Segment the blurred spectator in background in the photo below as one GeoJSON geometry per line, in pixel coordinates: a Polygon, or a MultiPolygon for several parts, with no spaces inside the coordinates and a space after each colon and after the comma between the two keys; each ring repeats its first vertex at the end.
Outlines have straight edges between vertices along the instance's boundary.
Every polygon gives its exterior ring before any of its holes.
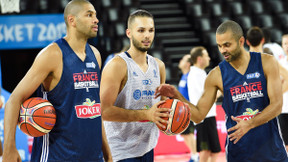
{"type": "MultiPolygon", "coordinates": [[[[188,90],[187,79],[190,69],[191,64],[190,61],[190,54],[188,54],[183,56],[178,65],[178,68],[181,70],[182,74],[178,87],[179,92],[188,100],[189,100],[188,90]]],[[[187,147],[189,148],[191,156],[189,162],[194,162],[198,161],[198,157],[199,159],[196,149],[196,141],[194,133],[195,127],[194,123],[191,120],[190,123],[188,127],[181,135],[184,139],[184,141],[187,147]]]]}
{"type": "MultiPolygon", "coordinates": [[[[196,125],[197,135],[197,151],[200,152],[199,157],[199,162],[207,162],[210,157],[210,162],[216,162],[217,158],[221,149],[218,134],[216,122],[216,105],[215,102],[205,118],[201,123],[196,125]]],[[[190,102],[196,106],[204,91],[204,86],[207,75],[205,68],[209,66],[210,62],[210,58],[206,49],[202,46],[198,46],[191,49],[190,54],[191,58],[190,58],[192,66],[190,67],[190,71],[188,77],[188,91],[190,102]]],[[[222,94],[217,93],[217,98],[222,94]]]]}
{"type": "Polygon", "coordinates": [[[114,58],[115,55],[119,54],[128,50],[129,49],[129,45],[125,45],[121,50],[119,53],[113,53],[107,56],[106,60],[105,61],[103,66],[104,66],[113,58],[114,58]]]}
{"type": "Polygon", "coordinates": [[[246,38],[247,36],[246,42],[249,47],[249,51],[252,52],[263,52],[263,45],[265,41],[263,31],[262,33],[262,29],[256,26],[255,26],[251,28],[247,31],[247,33],[246,38]]]}
{"type": "Polygon", "coordinates": [[[270,36],[270,32],[269,29],[265,28],[262,28],[262,31],[264,35],[265,42],[263,46],[264,53],[273,54],[278,61],[285,58],[286,56],[285,52],[284,51],[281,46],[277,43],[275,42],[271,42],[270,36]],[[272,52],[269,52],[270,51],[272,52]]]}

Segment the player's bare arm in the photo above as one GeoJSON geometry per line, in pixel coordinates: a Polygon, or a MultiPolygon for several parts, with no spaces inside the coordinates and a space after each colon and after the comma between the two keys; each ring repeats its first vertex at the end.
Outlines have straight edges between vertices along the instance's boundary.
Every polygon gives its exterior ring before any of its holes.
{"type": "Polygon", "coordinates": [[[155,108],[163,102],[160,102],[154,105],[148,110],[129,110],[122,108],[114,106],[116,100],[118,95],[125,85],[127,78],[127,66],[125,61],[119,57],[116,57],[111,60],[109,64],[107,64],[103,70],[102,75],[101,81],[100,96],[102,112],[102,116],[104,120],[110,121],[127,122],[144,120],[148,120],[152,121],[157,124],[161,125],[160,122],[165,123],[167,122],[160,117],[168,117],[169,115],[161,112],[164,110],[168,111],[168,109],[161,109],[155,108]]]}
{"type": "Polygon", "coordinates": [[[178,99],[184,102],[189,105],[191,114],[191,120],[196,123],[198,123],[202,121],[206,116],[215,101],[218,89],[222,91],[221,87],[221,75],[219,67],[216,67],[209,73],[206,79],[203,94],[198,102],[197,106],[194,105],[187,100],[186,99],[174,86],[167,84],[163,84],[158,87],[155,92],[155,97],[164,96],[177,99],[178,99]]]}
{"type": "Polygon", "coordinates": [[[237,143],[249,130],[268,122],[269,121],[277,116],[281,113],[283,98],[282,94],[282,90],[278,64],[276,60],[273,56],[265,54],[261,54],[262,60],[262,64],[266,80],[267,80],[267,89],[270,102],[270,103],[261,113],[250,120],[245,121],[241,119],[234,117],[231,118],[238,123],[236,125],[228,130],[228,132],[236,131],[228,136],[231,141],[235,140],[234,141],[234,143],[237,143]]]}
{"type": "MultiPolygon", "coordinates": [[[[190,109],[191,111],[191,120],[192,120],[196,123],[202,122],[210,110],[212,106],[217,98],[217,94],[218,90],[223,91],[222,80],[221,74],[219,66],[218,66],[216,67],[210,71],[205,81],[204,90],[202,95],[197,104],[197,105],[196,109],[190,109]]],[[[192,106],[194,105],[190,104],[188,105],[192,105],[192,106]]]]}
{"type": "MultiPolygon", "coordinates": [[[[160,84],[165,84],[166,78],[165,63],[164,65],[163,61],[160,60],[156,58],[155,59],[157,62],[159,67],[160,75],[160,84]]],[[[161,97],[161,100],[165,100],[167,98],[165,97],[161,97]]]]}
{"type": "Polygon", "coordinates": [[[102,61],[100,53],[94,46],[90,45],[91,48],[96,58],[100,69],[101,69],[102,65],[102,61]]]}
{"type": "Polygon", "coordinates": [[[3,160],[11,160],[16,156],[8,153],[12,150],[16,150],[15,143],[15,135],[18,117],[19,115],[20,104],[26,99],[30,97],[39,86],[40,84],[44,82],[44,86],[47,90],[51,90],[55,87],[59,80],[58,79],[61,75],[59,68],[59,62],[62,62],[61,52],[58,46],[54,44],[52,44],[41,51],[36,58],[33,64],[27,73],[14,90],[11,95],[5,106],[4,129],[4,147],[3,160]]]}

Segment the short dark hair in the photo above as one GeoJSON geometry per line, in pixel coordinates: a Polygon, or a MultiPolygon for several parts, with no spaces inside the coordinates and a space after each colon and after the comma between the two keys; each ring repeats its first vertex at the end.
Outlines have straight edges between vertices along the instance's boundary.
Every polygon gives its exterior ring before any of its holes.
{"type": "Polygon", "coordinates": [[[243,35],[243,31],[241,27],[237,22],[231,20],[227,20],[225,21],[221,24],[219,26],[216,31],[217,34],[223,34],[227,32],[227,31],[231,31],[233,35],[233,37],[237,40],[239,40],[243,35]]]}
{"type": "Polygon", "coordinates": [[[82,8],[83,4],[92,4],[89,1],[85,0],[73,0],[69,2],[66,6],[64,10],[64,20],[67,27],[68,27],[67,16],[70,14],[74,15],[75,17],[82,8]]]}
{"type": "Polygon", "coordinates": [[[134,21],[136,17],[149,17],[153,19],[154,21],[154,18],[152,14],[146,10],[142,9],[139,9],[137,10],[133,12],[132,12],[128,18],[127,26],[129,29],[130,24],[134,21]]]}
{"type": "Polygon", "coordinates": [[[252,27],[247,31],[247,39],[253,47],[258,46],[263,38],[264,38],[264,33],[263,35],[262,29],[256,26],[252,27]]]}
{"type": "Polygon", "coordinates": [[[191,55],[190,60],[191,65],[197,63],[197,59],[200,55],[202,58],[203,54],[203,50],[206,50],[205,47],[201,46],[197,46],[193,48],[190,50],[190,57],[191,55]]]}
{"type": "Polygon", "coordinates": [[[269,29],[267,27],[263,27],[265,28],[262,28],[262,31],[264,35],[265,43],[267,43],[271,42],[271,37],[270,34],[271,36],[269,29]]]}

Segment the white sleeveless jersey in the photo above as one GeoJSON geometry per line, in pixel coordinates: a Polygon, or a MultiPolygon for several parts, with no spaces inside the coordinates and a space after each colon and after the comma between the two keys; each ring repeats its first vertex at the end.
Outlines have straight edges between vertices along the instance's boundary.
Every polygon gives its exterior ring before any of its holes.
{"type": "MultiPolygon", "coordinates": [[[[111,151],[113,157],[113,161],[118,161],[124,159],[142,156],[146,153],[152,150],[156,145],[158,140],[159,134],[159,130],[155,123],[147,121],[131,122],[116,122],[104,121],[104,124],[106,131],[108,141],[111,151]]],[[[123,108],[133,110],[137,110],[146,109],[151,107],[156,103],[160,101],[160,98],[154,99],[154,94],[155,90],[160,84],[160,74],[158,65],[155,59],[151,56],[147,54],[148,67],[147,71],[143,72],[130,56],[125,53],[121,53],[115,57],[119,56],[126,61],[127,67],[128,78],[126,84],[119,94],[114,105],[123,108]]]]}

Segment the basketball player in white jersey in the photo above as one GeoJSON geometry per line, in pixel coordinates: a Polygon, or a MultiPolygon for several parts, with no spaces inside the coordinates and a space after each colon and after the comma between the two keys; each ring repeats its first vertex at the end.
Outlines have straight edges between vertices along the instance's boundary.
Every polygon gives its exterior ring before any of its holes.
{"type": "Polygon", "coordinates": [[[156,108],[161,103],[160,99],[155,99],[154,94],[156,87],[165,82],[165,66],[162,61],[147,54],[148,48],[149,50],[154,39],[155,29],[153,17],[148,11],[142,10],[137,10],[130,15],[128,19],[128,28],[125,33],[130,40],[130,48],[126,51],[117,55],[105,66],[103,70],[100,91],[100,98],[102,110],[102,116],[105,121],[104,123],[107,134],[108,143],[110,147],[112,155],[114,161],[128,162],[129,161],[145,161],[149,162],[153,161],[154,154],[153,150],[157,143],[159,132],[156,124],[163,127],[163,123],[169,123],[160,117],[169,117],[168,113],[169,109],[165,108],[156,108]]]}

